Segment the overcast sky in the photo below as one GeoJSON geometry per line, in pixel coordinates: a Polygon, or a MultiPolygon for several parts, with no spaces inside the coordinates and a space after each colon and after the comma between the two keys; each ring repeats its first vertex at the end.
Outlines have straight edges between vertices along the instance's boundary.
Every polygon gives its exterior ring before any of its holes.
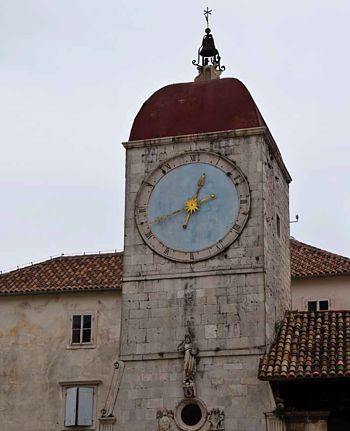
{"type": "Polygon", "coordinates": [[[103,0],[0,0],[0,188],[0,269],[4,270],[58,254],[114,250],[123,248],[124,177],[124,152],[121,142],[128,140],[133,119],[144,101],[157,89],[170,83],[192,81],[197,71],[191,64],[201,42],[205,26],[202,10],[207,6],[213,9],[211,27],[226,70],[223,76],[239,78],[248,87],[271,130],[293,179],[290,189],[292,219],[297,212],[301,221],[291,226],[291,234],[299,240],[345,255],[350,255],[350,211],[349,188],[350,142],[349,136],[350,72],[349,48],[350,34],[350,2],[346,0],[295,0],[291,2],[276,0],[165,1],[103,0]]]}

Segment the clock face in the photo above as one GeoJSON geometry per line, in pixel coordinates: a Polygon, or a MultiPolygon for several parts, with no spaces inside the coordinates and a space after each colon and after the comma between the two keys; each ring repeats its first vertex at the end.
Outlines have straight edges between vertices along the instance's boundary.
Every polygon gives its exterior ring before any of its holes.
{"type": "Polygon", "coordinates": [[[221,252],[235,240],[243,228],[247,220],[250,206],[250,196],[248,184],[244,176],[234,163],[227,159],[214,153],[199,151],[177,156],[167,161],[151,173],[142,184],[136,199],[136,207],[135,211],[136,221],[140,234],[148,245],[160,255],[176,261],[190,262],[207,259],[221,252]]]}

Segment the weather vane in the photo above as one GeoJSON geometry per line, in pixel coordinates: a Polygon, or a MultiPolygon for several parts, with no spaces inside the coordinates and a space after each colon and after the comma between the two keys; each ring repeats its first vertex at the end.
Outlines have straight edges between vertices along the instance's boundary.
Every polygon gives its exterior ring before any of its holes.
{"type": "Polygon", "coordinates": [[[212,15],[212,10],[211,10],[207,7],[205,11],[204,9],[204,15],[207,23],[207,27],[209,27],[209,15],[212,15]]]}

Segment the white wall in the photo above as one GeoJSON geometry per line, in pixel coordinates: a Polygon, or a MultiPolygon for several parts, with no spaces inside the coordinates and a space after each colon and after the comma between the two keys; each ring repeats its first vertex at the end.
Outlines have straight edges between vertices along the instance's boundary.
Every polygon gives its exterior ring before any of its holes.
{"type": "Polygon", "coordinates": [[[338,310],[350,309],[350,276],[332,276],[330,277],[324,277],[306,278],[292,279],[292,308],[295,310],[307,310],[307,301],[316,300],[329,300],[329,309],[338,310]]]}
{"type": "Polygon", "coordinates": [[[0,297],[0,408],[0,430],[13,431],[47,431],[64,429],[63,421],[64,400],[61,382],[101,380],[97,390],[97,400],[95,411],[99,412],[103,406],[113,372],[113,363],[116,358],[119,347],[121,292],[115,291],[104,292],[88,292],[49,294],[6,296],[0,297]],[[92,348],[69,348],[70,322],[71,313],[94,312],[96,317],[96,346],[92,348]]]}

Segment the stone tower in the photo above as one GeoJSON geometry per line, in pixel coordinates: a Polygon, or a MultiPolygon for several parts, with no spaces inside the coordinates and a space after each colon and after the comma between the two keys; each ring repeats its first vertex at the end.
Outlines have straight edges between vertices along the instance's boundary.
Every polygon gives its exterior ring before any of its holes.
{"type": "Polygon", "coordinates": [[[208,28],[199,55],[204,58],[198,63],[199,75],[194,83],[174,84],[160,89],[145,102],[134,120],[129,141],[124,144],[126,151],[126,188],[124,265],[121,348],[117,395],[113,415],[116,419],[115,429],[119,431],[184,430],[265,431],[265,413],[274,410],[274,401],[268,384],[257,379],[259,358],[264,353],[285,310],[290,307],[289,228],[288,185],[291,180],[278,148],[251,95],[239,80],[231,78],[220,79],[220,58],[208,28]]]}

